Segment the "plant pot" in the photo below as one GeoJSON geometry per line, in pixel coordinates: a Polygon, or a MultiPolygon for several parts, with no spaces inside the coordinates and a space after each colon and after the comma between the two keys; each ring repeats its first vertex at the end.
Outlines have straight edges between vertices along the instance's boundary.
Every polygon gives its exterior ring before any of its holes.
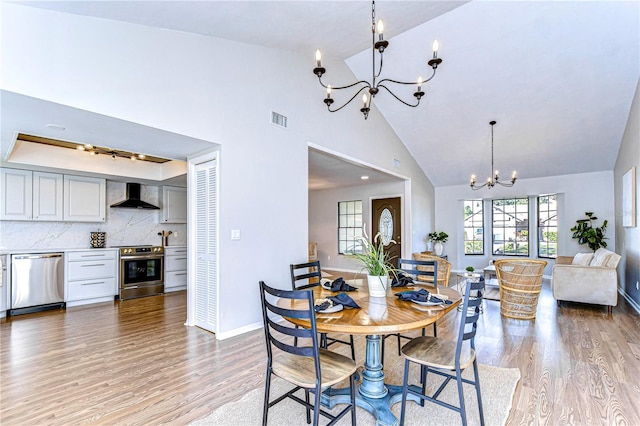
{"type": "Polygon", "coordinates": [[[376,297],[370,296],[369,300],[368,313],[369,317],[374,320],[377,321],[383,320],[387,315],[387,306],[386,297],[376,297]]]}
{"type": "Polygon", "coordinates": [[[386,295],[387,286],[388,278],[385,276],[377,276],[367,275],[369,295],[372,297],[385,297],[386,295]]]}
{"type": "Polygon", "coordinates": [[[434,251],[437,256],[441,256],[443,254],[444,248],[444,244],[441,242],[435,242],[434,245],[434,251]]]}

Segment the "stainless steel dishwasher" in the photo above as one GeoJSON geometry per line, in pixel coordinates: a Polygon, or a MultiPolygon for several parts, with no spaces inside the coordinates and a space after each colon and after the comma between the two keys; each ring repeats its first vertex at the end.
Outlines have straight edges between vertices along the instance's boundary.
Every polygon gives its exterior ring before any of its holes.
{"type": "Polygon", "coordinates": [[[14,315],[52,309],[64,308],[64,270],[63,253],[41,253],[37,254],[16,254],[11,256],[11,305],[8,315],[14,315]]]}

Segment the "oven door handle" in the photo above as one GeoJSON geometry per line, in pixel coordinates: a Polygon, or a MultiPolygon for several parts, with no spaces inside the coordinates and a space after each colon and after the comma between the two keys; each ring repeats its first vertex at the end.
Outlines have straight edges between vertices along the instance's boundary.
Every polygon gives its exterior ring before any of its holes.
{"type": "Polygon", "coordinates": [[[121,261],[122,260],[147,260],[160,259],[164,259],[164,255],[154,255],[152,256],[120,256],[121,261]]]}

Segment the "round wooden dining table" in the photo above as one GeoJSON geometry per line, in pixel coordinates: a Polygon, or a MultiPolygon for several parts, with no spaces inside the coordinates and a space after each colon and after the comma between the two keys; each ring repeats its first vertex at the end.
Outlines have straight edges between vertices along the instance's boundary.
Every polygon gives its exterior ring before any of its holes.
{"type": "MultiPolygon", "coordinates": [[[[385,297],[369,297],[366,279],[355,279],[347,282],[359,290],[346,293],[361,307],[352,309],[346,308],[338,312],[324,314],[316,313],[317,332],[366,335],[366,347],[364,367],[356,395],[357,405],[371,412],[377,420],[377,425],[398,425],[398,420],[389,408],[402,399],[402,387],[385,383],[381,354],[382,335],[399,333],[421,329],[434,323],[459,305],[462,298],[461,294],[454,289],[438,286],[439,293],[454,303],[431,306],[424,306],[408,301],[403,301],[394,295],[398,292],[424,288],[435,293],[435,288],[427,285],[417,285],[413,287],[395,287],[389,288],[385,297]]],[[[337,389],[331,388],[324,391],[322,397],[323,404],[329,408],[340,403],[350,403],[349,389],[337,389]]],[[[340,292],[333,292],[318,286],[312,288],[314,300],[336,295],[340,292]]],[[[301,327],[310,327],[310,321],[291,318],[286,319],[301,327]]],[[[282,307],[295,309],[296,303],[288,300],[278,304],[282,307]]],[[[412,398],[408,395],[409,399],[420,400],[412,398]]]]}

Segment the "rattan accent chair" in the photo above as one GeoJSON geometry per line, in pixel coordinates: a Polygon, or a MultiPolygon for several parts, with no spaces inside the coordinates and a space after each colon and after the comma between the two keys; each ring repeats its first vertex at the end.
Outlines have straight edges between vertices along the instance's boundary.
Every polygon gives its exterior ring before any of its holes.
{"type": "MultiPolygon", "coordinates": [[[[449,287],[449,280],[451,269],[451,263],[447,260],[438,256],[424,253],[413,253],[413,259],[421,261],[436,261],[438,266],[437,283],[438,286],[449,287]]],[[[418,277],[418,280],[425,281],[433,282],[433,279],[430,277],[418,277]]]]}
{"type": "MultiPolygon", "coordinates": [[[[414,279],[414,282],[422,282],[429,283],[438,282],[439,266],[435,260],[424,260],[398,259],[398,272],[402,272],[410,276],[414,279]]],[[[387,338],[395,336],[397,339],[398,351],[398,355],[401,356],[401,339],[411,340],[414,337],[402,335],[403,334],[398,333],[383,335],[382,337],[381,360],[384,364],[385,348],[385,342],[387,338]]],[[[437,336],[437,325],[434,321],[433,326],[433,330],[434,336],[437,336]]],[[[422,330],[422,336],[426,336],[426,331],[424,327],[422,330]]],[[[437,284],[435,288],[437,292],[437,284]]]]}
{"type": "Polygon", "coordinates": [[[500,288],[500,307],[501,315],[508,318],[521,319],[535,319],[539,295],[542,287],[542,276],[547,262],[542,260],[530,259],[501,259],[494,262],[496,273],[500,288]]]}
{"type": "Polygon", "coordinates": [[[351,411],[351,424],[355,426],[356,422],[355,384],[354,378],[357,367],[353,360],[345,356],[320,348],[318,342],[314,308],[313,292],[306,290],[282,290],[271,287],[260,280],[260,292],[267,352],[267,366],[262,426],[267,426],[268,412],[269,408],[286,398],[290,398],[306,407],[307,423],[311,423],[311,410],[313,410],[313,426],[318,425],[319,414],[331,420],[327,425],[333,425],[351,411]],[[350,388],[350,404],[336,415],[323,411],[320,406],[322,390],[349,378],[350,388]],[[292,389],[270,402],[270,389],[272,374],[294,385],[292,389]],[[296,328],[274,321],[268,315],[309,320],[311,328],[296,328]],[[269,298],[288,299],[293,302],[295,309],[282,308],[266,299],[269,298]],[[291,337],[304,339],[305,345],[298,346],[290,345],[291,337]],[[305,398],[304,400],[293,393],[304,390],[305,398]],[[313,405],[309,401],[311,392],[315,395],[313,405]]]}
{"type": "Polygon", "coordinates": [[[475,338],[484,288],[484,281],[474,282],[467,280],[458,335],[456,341],[428,336],[418,337],[403,346],[402,350],[405,360],[401,409],[400,426],[404,425],[407,394],[410,393],[420,398],[422,407],[425,400],[433,402],[444,407],[458,412],[461,416],[463,426],[467,425],[467,418],[463,390],[463,383],[471,384],[475,387],[479,408],[480,424],[484,426],[484,418],[475,346],[475,338]],[[438,399],[445,386],[452,380],[456,380],[458,389],[459,407],[438,399]],[[427,376],[430,372],[445,378],[432,395],[426,395],[427,381],[427,376]],[[410,363],[417,363],[421,369],[421,385],[408,385],[410,363]],[[462,372],[469,366],[473,366],[474,376],[473,380],[462,378],[462,372]]]}
{"type": "MultiPolygon", "coordinates": [[[[322,277],[321,267],[319,261],[297,264],[291,264],[290,267],[292,290],[309,289],[320,285],[322,277]]],[[[320,343],[321,347],[326,349],[330,346],[337,343],[350,346],[351,350],[351,357],[355,362],[355,348],[353,336],[349,334],[349,341],[341,340],[335,337],[330,337],[325,333],[321,333],[321,339],[320,343]]],[[[297,339],[294,339],[294,345],[297,345],[297,339]]]]}

